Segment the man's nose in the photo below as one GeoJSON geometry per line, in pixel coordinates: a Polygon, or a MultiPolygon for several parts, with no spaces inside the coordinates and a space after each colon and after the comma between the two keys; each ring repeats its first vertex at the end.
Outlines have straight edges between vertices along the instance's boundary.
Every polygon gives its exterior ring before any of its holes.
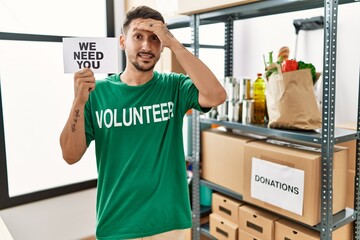
{"type": "Polygon", "coordinates": [[[142,49],[145,51],[150,51],[151,49],[151,45],[149,39],[145,38],[142,43],[142,49]]]}

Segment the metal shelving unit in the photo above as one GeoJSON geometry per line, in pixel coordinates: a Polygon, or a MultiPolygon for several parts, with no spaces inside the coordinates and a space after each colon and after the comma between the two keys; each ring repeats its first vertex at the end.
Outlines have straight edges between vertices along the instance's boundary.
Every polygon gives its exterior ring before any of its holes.
{"type": "MultiPolygon", "coordinates": [[[[334,215],[333,216],[333,225],[337,227],[338,228],[347,224],[353,221],[354,221],[355,217],[356,217],[356,213],[354,209],[347,208],[334,215]]],[[[244,201],[242,195],[231,190],[225,188],[217,184],[204,180],[200,180],[200,184],[201,184],[210,188],[217,192],[219,192],[232,198],[240,201],[244,201]]],[[[296,222],[299,224],[320,232],[321,230],[321,225],[320,223],[314,226],[305,225],[304,223],[295,221],[295,220],[289,218],[291,221],[296,222]]],[[[202,228],[201,231],[203,230],[202,228]]]]}
{"type": "MultiPolygon", "coordinates": [[[[247,124],[243,124],[236,122],[219,121],[214,119],[209,119],[201,118],[199,122],[210,124],[215,124],[223,126],[229,128],[233,129],[237,129],[245,133],[250,133],[271,138],[278,139],[282,139],[314,144],[321,144],[322,134],[321,130],[317,131],[312,131],[290,130],[282,130],[272,129],[267,127],[263,125],[247,124]]],[[[357,131],[345,129],[337,128],[334,131],[334,139],[335,143],[339,143],[353,140],[358,138],[359,136],[357,131]]]]}
{"type": "MultiPolygon", "coordinates": [[[[322,127],[321,132],[279,130],[268,128],[264,126],[206,119],[200,118],[199,111],[193,111],[193,167],[194,171],[193,180],[193,203],[193,218],[194,222],[192,234],[192,240],[200,240],[200,234],[211,236],[206,226],[200,226],[200,183],[237,199],[242,200],[242,196],[215,184],[200,179],[199,168],[200,158],[199,154],[200,148],[200,123],[211,124],[218,124],[228,128],[237,129],[242,132],[291,141],[312,144],[316,144],[321,147],[321,222],[315,226],[306,226],[320,232],[320,240],[331,240],[333,230],[354,221],[354,239],[360,239],[360,222],[359,215],[360,195],[359,190],[360,180],[359,175],[360,163],[360,145],[359,141],[360,119],[360,114],[358,114],[357,131],[352,131],[334,128],[335,111],[336,67],[336,51],[338,4],[357,2],[359,0],[308,0],[304,1],[288,0],[271,0],[256,2],[194,15],[190,17],[190,26],[192,30],[192,47],[197,57],[199,52],[199,25],[220,22],[225,22],[225,76],[232,76],[232,55],[233,21],[243,19],[321,7],[324,8],[324,49],[323,72],[323,94],[322,127]],[[338,214],[332,215],[332,169],[334,149],[336,143],[346,142],[357,139],[356,162],[355,193],[355,204],[354,209],[346,209],[338,214]]],[[[358,106],[358,113],[360,113],[360,98],[358,106]]]]}

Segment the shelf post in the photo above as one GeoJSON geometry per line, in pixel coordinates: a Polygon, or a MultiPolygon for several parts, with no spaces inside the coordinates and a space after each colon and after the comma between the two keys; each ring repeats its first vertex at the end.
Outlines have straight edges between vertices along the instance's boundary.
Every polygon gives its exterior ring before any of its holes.
{"type": "MultiPolygon", "coordinates": [[[[358,106],[357,125],[358,137],[356,140],[356,156],[355,177],[354,192],[355,190],[354,208],[357,216],[355,221],[354,224],[354,239],[360,239],[360,188],[359,190],[360,182],[360,142],[359,138],[360,128],[360,97],[358,100],[358,106]]],[[[359,82],[360,80],[360,70],[359,72],[359,82]]],[[[360,83],[359,85],[359,94],[360,92],[360,83]]]]}
{"type": "MultiPolygon", "coordinates": [[[[192,167],[193,171],[192,188],[192,215],[193,219],[192,236],[192,240],[200,240],[200,215],[201,211],[200,206],[200,156],[200,128],[199,111],[193,109],[192,114],[192,154],[193,158],[192,167]]],[[[191,47],[192,45],[193,54],[198,57],[199,55],[199,30],[200,20],[199,15],[196,14],[191,17],[190,22],[192,40],[191,47]]]]}
{"type": "Polygon", "coordinates": [[[320,239],[323,240],[332,240],[333,222],[333,206],[332,202],[333,198],[333,165],[334,143],[335,96],[336,72],[336,51],[338,3],[336,0],[324,0],[324,18],[325,22],[324,35],[324,54],[323,77],[323,88],[322,125],[321,144],[322,148],[321,167],[321,206],[320,239]]]}
{"type": "Polygon", "coordinates": [[[233,20],[230,16],[225,23],[225,62],[224,75],[225,77],[229,76],[233,76],[233,20]]]}

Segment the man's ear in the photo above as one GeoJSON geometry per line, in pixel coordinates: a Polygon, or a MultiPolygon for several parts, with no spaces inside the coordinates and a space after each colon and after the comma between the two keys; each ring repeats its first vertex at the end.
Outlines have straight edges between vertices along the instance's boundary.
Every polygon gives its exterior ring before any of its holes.
{"type": "Polygon", "coordinates": [[[121,34],[119,38],[119,44],[121,49],[124,50],[125,50],[125,35],[123,34],[121,34]]]}

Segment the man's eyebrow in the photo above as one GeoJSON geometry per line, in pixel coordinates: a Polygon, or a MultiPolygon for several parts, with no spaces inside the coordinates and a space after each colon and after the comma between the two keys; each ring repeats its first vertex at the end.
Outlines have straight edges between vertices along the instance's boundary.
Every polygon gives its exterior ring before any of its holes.
{"type": "Polygon", "coordinates": [[[131,27],[133,28],[129,28],[128,31],[129,34],[134,32],[139,31],[136,27],[131,27]]]}
{"type": "Polygon", "coordinates": [[[137,26],[134,26],[130,29],[133,31],[141,31],[143,30],[139,30],[137,26]]]}

